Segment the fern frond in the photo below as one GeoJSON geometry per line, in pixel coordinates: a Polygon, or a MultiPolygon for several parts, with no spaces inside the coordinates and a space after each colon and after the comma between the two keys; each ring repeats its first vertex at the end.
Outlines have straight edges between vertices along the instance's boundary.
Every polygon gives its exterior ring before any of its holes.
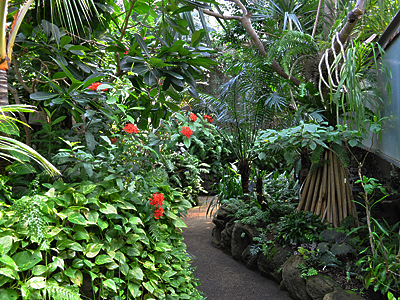
{"type": "Polygon", "coordinates": [[[318,46],[314,40],[312,36],[302,32],[289,30],[273,45],[269,49],[267,56],[270,63],[274,60],[278,60],[284,68],[286,72],[290,73],[290,68],[296,59],[302,56],[307,55],[313,55],[317,54],[318,50],[318,46]]]}
{"type": "Polygon", "coordinates": [[[322,155],[323,154],[325,149],[320,145],[318,145],[312,153],[310,157],[310,161],[313,163],[317,163],[320,162],[322,155]]]}
{"type": "Polygon", "coordinates": [[[150,235],[154,241],[159,242],[163,239],[159,226],[159,222],[155,221],[155,219],[150,219],[149,224],[149,226],[148,230],[150,234],[150,235]]]}
{"type": "Polygon", "coordinates": [[[338,144],[335,144],[335,143],[331,145],[331,147],[335,154],[337,155],[340,162],[344,167],[348,167],[350,160],[347,152],[345,148],[338,144]]]}
{"type": "Polygon", "coordinates": [[[44,299],[63,300],[82,300],[78,292],[77,293],[78,289],[77,287],[73,287],[67,286],[68,287],[61,286],[56,283],[51,282],[46,282],[46,286],[44,290],[42,291],[44,299]]]}

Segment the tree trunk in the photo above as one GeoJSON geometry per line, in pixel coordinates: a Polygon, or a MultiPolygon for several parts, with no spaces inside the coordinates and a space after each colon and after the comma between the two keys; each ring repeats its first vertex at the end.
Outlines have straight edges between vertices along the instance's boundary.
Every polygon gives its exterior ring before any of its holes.
{"type": "MultiPolygon", "coordinates": [[[[0,114],[1,114],[0,118],[0,122],[5,122],[4,118],[2,117],[4,113],[1,109],[1,107],[9,104],[8,99],[8,95],[7,76],[7,72],[4,70],[0,69],[0,114]]],[[[5,170],[5,167],[9,165],[11,163],[10,162],[1,158],[0,161],[0,174],[4,174],[5,170]]],[[[0,132],[1,136],[5,136],[5,133],[0,132]]]]}
{"type": "Polygon", "coordinates": [[[261,206],[262,210],[264,210],[268,209],[268,204],[263,194],[263,179],[261,175],[259,175],[258,177],[257,175],[256,186],[257,198],[258,202],[261,206]]]}
{"type": "Polygon", "coordinates": [[[241,176],[241,182],[242,186],[243,194],[248,194],[249,192],[249,184],[250,172],[250,168],[249,161],[246,159],[242,159],[244,160],[239,161],[238,169],[241,176]]]}
{"type": "Polygon", "coordinates": [[[0,107],[4,106],[9,104],[8,98],[8,94],[7,77],[7,72],[4,70],[0,69],[0,107]]]}

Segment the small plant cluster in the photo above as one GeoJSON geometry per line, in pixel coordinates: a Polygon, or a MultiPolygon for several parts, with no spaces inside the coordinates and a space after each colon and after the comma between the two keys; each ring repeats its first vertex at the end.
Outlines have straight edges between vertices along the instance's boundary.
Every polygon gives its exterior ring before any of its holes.
{"type": "Polygon", "coordinates": [[[315,215],[311,212],[298,211],[298,212],[281,217],[280,221],[277,224],[277,241],[283,245],[290,245],[294,244],[299,245],[303,243],[310,243],[317,242],[321,240],[320,233],[328,227],[327,224],[322,222],[321,217],[315,215]]]}

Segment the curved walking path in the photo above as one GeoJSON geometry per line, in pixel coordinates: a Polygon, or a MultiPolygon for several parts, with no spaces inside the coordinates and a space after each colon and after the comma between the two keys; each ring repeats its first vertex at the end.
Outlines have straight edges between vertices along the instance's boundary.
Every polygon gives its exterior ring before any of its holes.
{"type": "MultiPolygon", "coordinates": [[[[211,239],[211,232],[214,225],[211,218],[206,218],[206,213],[207,207],[204,205],[200,207],[194,207],[188,211],[188,217],[183,219],[187,226],[183,231],[184,242],[186,243],[188,252],[193,258],[192,266],[196,268],[193,276],[200,280],[201,285],[197,287],[199,291],[202,291],[207,300],[259,300],[263,299],[267,300],[290,300],[289,293],[279,290],[279,285],[267,279],[256,272],[246,268],[244,264],[234,260],[231,256],[212,246],[211,239]]],[[[200,203],[205,201],[206,197],[200,197],[200,203]]]]}

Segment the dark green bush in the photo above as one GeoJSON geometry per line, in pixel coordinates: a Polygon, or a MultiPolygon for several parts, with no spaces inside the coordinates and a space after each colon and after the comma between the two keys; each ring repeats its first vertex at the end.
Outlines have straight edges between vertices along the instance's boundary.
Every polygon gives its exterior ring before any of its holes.
{"type": "Polygon", "coordinates": [[[305,243],[311,243],[321,241],[320,233],[328,227],[327,224],[323,223],[321,218],[315,215],[311,212],[298,211],[297,213],[293,213],[285,216],[281,218],[277,225],[277,241],[284,245],[292,244],[294,243],[298,245],[305,243]]]}

